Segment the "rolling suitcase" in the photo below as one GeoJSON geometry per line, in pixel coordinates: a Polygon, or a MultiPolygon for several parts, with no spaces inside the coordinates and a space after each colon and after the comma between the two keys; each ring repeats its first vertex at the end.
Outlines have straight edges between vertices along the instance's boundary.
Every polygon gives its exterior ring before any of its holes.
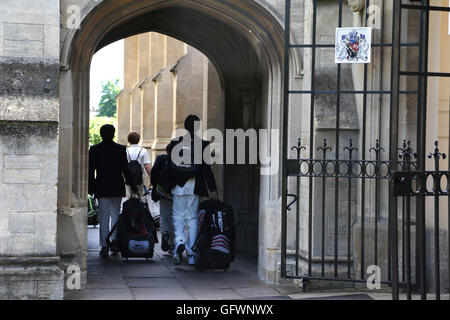
{"type": "Polygon", "coordinates": [[[197,255],[198,260],[196,265],[198,269],[204,270],[213,269],[222,269],[226,271],[229,267],[235,256],[234,244],[235,240],[235,232],[234,217],[232,207],[223,203],[218,200],[205,200],[199,206],[198,231],[197,238],[193,248],[197,255]]]}
{"type": "Polygon", "coordinates": [[[112,246],[110,237],[117,228],[117,238],[113,246],[116,249],[121,253],[122,258],[139,257],[148,259],[153,257],[154,251],[154,245],[158,242],[156,226],[148,209],[139,198],[131,198],[124,202],[122,211],[117,222],[111,230],[106,239],[108,246],[112,246]]]}

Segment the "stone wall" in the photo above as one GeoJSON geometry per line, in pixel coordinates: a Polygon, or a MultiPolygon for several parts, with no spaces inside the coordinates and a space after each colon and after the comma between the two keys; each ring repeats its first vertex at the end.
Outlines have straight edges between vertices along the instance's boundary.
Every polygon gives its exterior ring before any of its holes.
{"type": "Polygon", "coordinates": [[[20,299],[63,298],[63,271],[57,267],[59,259],[56,252],[57,208],[59,92],[59,0],[39,0],[30,2],[25,0],[6,0],[1,3],[0,20],[0,224],[0,299],[20,299]]]}

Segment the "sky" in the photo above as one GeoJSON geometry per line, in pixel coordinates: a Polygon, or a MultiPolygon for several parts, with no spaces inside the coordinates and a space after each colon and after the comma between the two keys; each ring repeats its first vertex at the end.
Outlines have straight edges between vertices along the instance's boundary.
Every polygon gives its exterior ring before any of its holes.
{"type": "Polygon", "coordinates": [[[119,87],[123,88],[124,43],[125,41],[121,40],[109,45],[103,48],[94,55],[91,63],[90,78],[90,109],[98,109],[98,104],[101,98],[102,82],[106,82],[109,80],[119,79],[119,87]]]}

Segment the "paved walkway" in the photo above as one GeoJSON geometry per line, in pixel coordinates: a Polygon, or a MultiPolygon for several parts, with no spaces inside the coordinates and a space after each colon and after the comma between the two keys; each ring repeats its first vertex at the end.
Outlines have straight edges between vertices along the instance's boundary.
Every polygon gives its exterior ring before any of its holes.
{"type": "Polygon", "coordinates": [[[131,259],[127,261],[118,255],[113,255],[106,259],[99,257],[98,230],[90,227],[88,233],[88,273],[87,290],[67,292],[65,299],[85,299],[92,300],[96,299],[145,300],[160,299],[164,300],[223,299],[290,299],[289,295],[299,293],[301,289],[292,284],[275,286],[266,284],[257,278],[257,263],[256,259],[238,256],[227,272],[219,271],[211,271],[201,272],[188,265],[185,256],[182,264],[177,266],[171,263],[171,257],[160,250],[160,245],[156,244],[155,257],[147,262],[145,259],[131,259]]]}
{"type": "MultiPolygon", "coordinates": [[[[238,255],[235,261],[227,272],[219,271],[198,272],[194,267],[187,265],[185,257],[182,264],[177,266],[172,264],[171,257],[160,250],[161,245],[157,244],[154,258],[147,262],[143,259],[121,259],[120,255],[113,255],[106,259],[99,257],[98,230],[90,227],[88,231],[88,278],[86,290],[67,292],[65,296],[67,300],[188,300],[215,300],[264,299],[325,300],[391,300],[392,296],[389,292],[379,292],[375,291],[359,292],[355,290],[338,291],[334,290],[326,291],[314,291],[306,293],[293,284],[273,285],[268,285],[257,278],[257,260],[238,255]]],[[[449,300],[449,294],[443,294],[441,300],[449,300]]],[[[401,300],[406,300],[406,296],[403,292],[400,296],[401,300]]],[[[413,300],[420,300],[420,295],[414,295],[413,300]]],[[[434,300],[434,295],[430,294],[427,299],[434,300]]]]}

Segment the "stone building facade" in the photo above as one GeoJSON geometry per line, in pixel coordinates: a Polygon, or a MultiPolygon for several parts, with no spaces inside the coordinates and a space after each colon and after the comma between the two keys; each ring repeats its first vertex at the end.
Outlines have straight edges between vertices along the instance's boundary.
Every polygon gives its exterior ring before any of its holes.
{"type": "MultiPolygon", "coordinates": [[[[299,137],[306,142],[312,137],[316,147],[325,137],[335,150],[333,119],[334,102],[326,98],[317,100],[317,112],[312,122],[308,121],[311,99],[306,95],[297,95],[289,101],[289,113],[283,109],[285,0],[173,0],[2,0],[0,10],[0,298],[63,298],[65,281],[74,266],[80,270],[82,287],[86,285],[87,255],[86,214],[88,134],[89,69],[92,57],[97,50],[117,40],[132,37],[137,50],[130,50],[128,62],[139,59],[138,43],[154,42],[147,32],[157,32],[182,41],[202,52],[215,67],[220,84],[223,127],[233,129],[273,129],[288,133],[269,136],[266,151],[279,165],[268,174],[264,165],[228,165],[223,168],[224,201],[234,204],[249,230],[257,220],[257,238],[252,231],[245,243],[257,243],[257,252],[259,277],[268,282],[280,281],[281,248],[283,244],[281,221],[284,197],[296,187],[291,179],[284,190],[283,159],[295,157],[295,150],[282,154],[282,145],[295,146],[299,137]],[[316,130],[309,130],[311,122],[316,130]]],[[[159,118],[160,114],[143,113],[141,101],[153,96],[151,89],[167,94],[161,101],[173,101],[173,78],[177,68],[176,63],[189,47],[180,45],[178,54],[157,57],[166,61],[153,70],[150,65],[140,64],[126,80],[129,92],[119,95],[119,106],[125,105],[122,100],[130,99],[129,128],[146,129],[138,123],[158,119],[153,131],[143,132],[144,142],[159,151],[180,119],[172,111],[167,119],[159,118]],[[159,86],[168,86],[170,90],[159,90],[159,86]]],[[[342,106],[342,142],[352,138],[354,143],[372,145],[375,139],[389,141],[389,98],[371,96],[365,107],[361,95],[347,95],[342,106]],[[367,120],[367,134],[363,135],[362,120],[366,110],[367,120]]],[[[312,28],[317,27],[316,42],[328,43],[333,38],[337,13],[335,0],[294,1],[291,15],[292,43],[307,44],[312,40],[312,28]],[[317,5],[318,18],[313,21],[313,2],[317,5]]],[[[332,49],[324,46],[313,57],[310,48],[294,48],[290,56],[290,83],[293,90],[311,89],[311,75],[314,70],[321,90],[334,85],[332,49]],[[311,70],[311,62],[316,60],[318,69],[311,70]]],[[[439,137],[443,151],[447,153],[449,84],[440,78],[429,81],[427,117],[427,151],[439,137]]],[[[391,68],[388,59],[382,60],[379,48],[373,52],[375,60],[365,69],[360,65],[342,67],[342,85],[347,88],[360,88],[364,74],[368,75],[370,88],[379,88],[388,82],[391,68]]],[[[444,14],[435,14],[431,20],[429,65],[436,70],[448,69],[448,32],[448,21],[444,14]]],[[[414,106],[407,97],[399,102],[399,136],[413,136],[416,129],[414,106]]],[[[373,1],[383,22],[373,36],[388,41],[392,38],[392,1],[373,1]]],[[[344,26],[361,26],[366,15],[365,0],[343,1],[344,26]]],[[[296,212],[302,227],[299,234],[302,260],[307,254],[305,234],[308,217],[303,206],[289,214],[287,233],[292,235],[296,212]]],[[[349,199],[357,213],[366,210],[369,217],[374,212],[373,185],[362,192],[368,200],[362,210],[360,196],[349,199]]],[[[319,189],[305,184],[301,186],[301,197],[313,196],[314,212],[320,212],[319,189]]],[[[417,18],[412,14],[403,21],[407,25],[403,35],[413,41],[419,25],[417,18]]],[[[382,198],[380,229],[386,234],[387,216],[386,199],[382,198]]],[[[441,207],[442,237],[448,237],[446,209],[441,207]]],[[[360,259],[357,255],[359,243],[355,240],[352,270],[357,274],[360,259]]],[[[403,55],[401,63],[406,66],[415,63],[418,57],[403,55]]],[[[315,256],[322,240],[314,234],[312,250],[315,256]]],[[[335,190],[344,186],[329,184],[329,202],[335,190]]],[[[292,262],[295,244],[288,242],[288,255],[292,262]]],[[[359,215],[354,213],[354,232],[358,232],[359,215]]],[[[445,0],[432,0],[433,5],[445,5],[445,0]]],[[[402,87],[413,86],[406,80],[401,80],[402,87]]],[[[353,184],[354,190],[361,190],[360,184],[353,184]]],[[[313,231],[321,229],[315,221],[313,231]]],[[[430,278],[433,271],[430,263],[430,278]]]]}

